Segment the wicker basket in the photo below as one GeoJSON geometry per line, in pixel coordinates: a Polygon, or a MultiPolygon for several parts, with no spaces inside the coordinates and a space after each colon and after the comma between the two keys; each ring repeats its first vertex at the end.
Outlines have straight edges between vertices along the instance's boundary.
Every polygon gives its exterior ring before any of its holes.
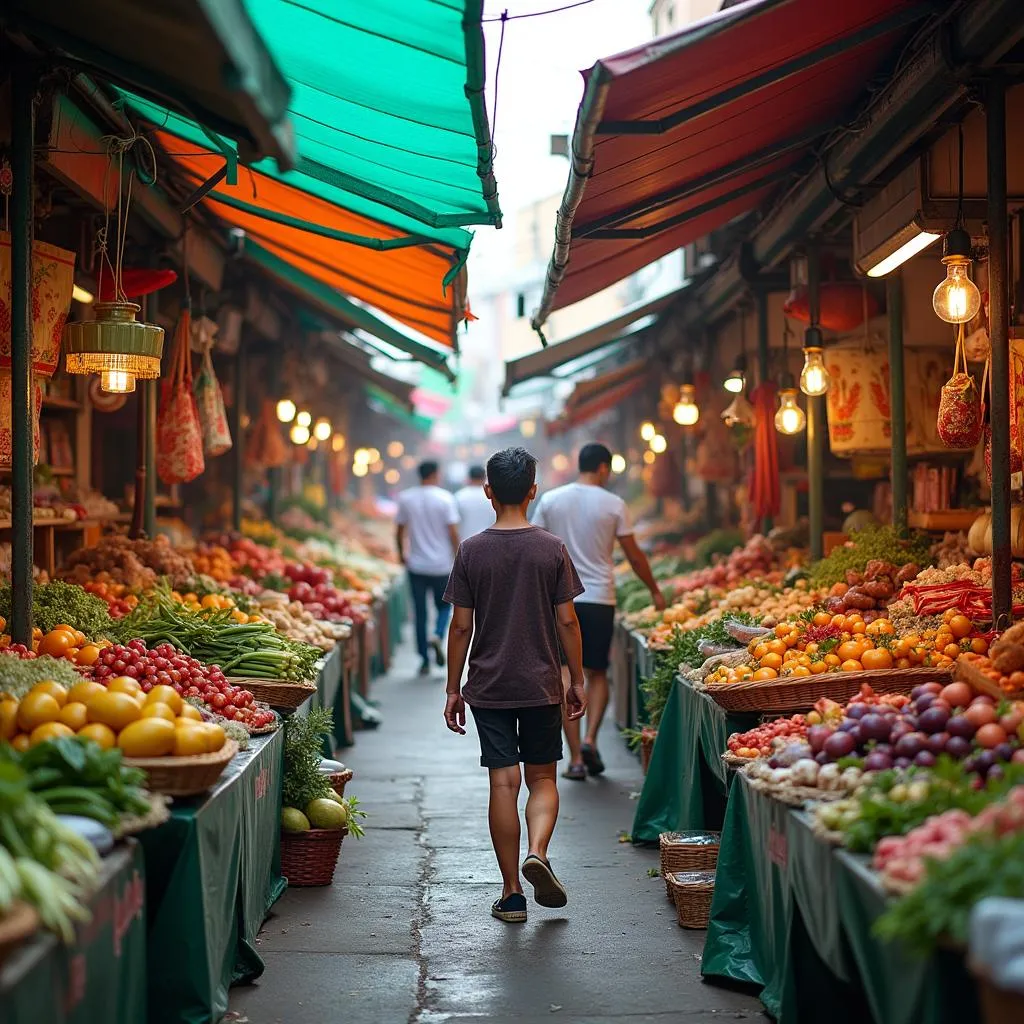
{"type": "Polygon", "coordinates": [[[143,770],[147,777],[147,787],[151,792],[180,797],[194,795],[205,792],[217,782],[225,768],[239,750],[237,742],[228,738],[223,747],[218,752],[197,755],[150,758],[125,758],[123,764],[143,770]]]}
{"type": "Polygon", "coordinates": [[[1018,1024],[1024,1017],[1024,995],[1000,988],[994,984],[985,971],[971,963],[971,971],[977,982],[983,1024],[1018,1024]]]}
{"type": "Polygon", "coordinates": [[[275,709],[293,710],[297,708],[318,691],[314,684],[283,682],[275,682],[245,677],[228,677],[228,682],[235,686],[239,686],[251,692],[256,700],[266,704],[275,709]]]}
{"type": "Polygon", "coordinates": [[[333,773],[327,777],[334,792],[340,797],[344,797],[345,788],[347,783],[353,778],[353,771],[347,768],[342,771],[333,773]]]}
{"type": "Polygon", "coordinates": [[[0,964],[23,943],[35,933],[40,923],[36,910],[27,903],[16,901],[4,915],[0,916],[0,964]]]}
{"type": "Polygon", "coordinates": [[[829,698],[839,703],[845,703],[858,694],[862,684],[867,683],[880,692],[909,694],[916,686],[930,682],[949,683],[953,674],[947,669],[921,667],[917,668],[853,672],[832,672],[796,678],[706,685],[703,691],[727,711],[792,712],[810,709],[820,698],[829,698]]]}
{"type": "Polygon", "coordinates": [[[679,927],[694,929],[707,929],[715,884],[715,870],[673,873],[665,877],[670,888],[677,913],[679,927]]]}
{"type": "Polygon", "coordinates": [[[641,733],[639,744],[640,752],[640,761],[642,773],[647,776],[657,732],[651,732],[645,731],[641,733]]]}
{"type": "Polygon", "coordinates": [[[717,864],[720,842],[720,832],[690,831],[688,832],[670,832],[662,833],[659,838],[660,864],[661,873],[666,883],[666,892],[669,899],[673,899],[673,892],[669,879],[672,874],[713,870],[717,864]]]}
{"type": "Polygon", "coordinates": [[[305,887],[326,886],[332,884],[344,836],[349,832],[347,828],[337,829],[312,829],[302,832],[281,832],[281,872],[291,887],[305,887]]]}

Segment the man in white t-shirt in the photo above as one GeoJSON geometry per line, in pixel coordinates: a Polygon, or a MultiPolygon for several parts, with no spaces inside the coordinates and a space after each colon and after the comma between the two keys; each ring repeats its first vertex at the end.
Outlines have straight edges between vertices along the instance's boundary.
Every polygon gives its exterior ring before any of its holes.
{"type": "Polygon", "coordinates": [[[413,602],[417,649],[421,659],[420,676],[430,675],[429,654],[433,651],[437,666],[445,664],[442,642],[452,610],[443,597],[459,542],[459,514],[454,497],[438,485],[439,469],[435,461],[421,463],[418,471],[421,483],[401,493],[398,500],[396,543],[400,560],[407,570],[413,602]],[[436,611],[435,634],[428,639],[427,606],[428,591],[432,593],[436,611]]]}
{"type": "Polygon", "coordinates": [[[579,720],[563,722],[570,751],[570,763],[563,776],[575,780],[586,780],[587,773],[597,776],[605,770],[597,748],[598,734],[609,699],[608,671],[616,602],[613,555],[616,539],[636,575],[647,585],[656,608],[663,609],[666,603],[653,577],[647,558],[637,544],[624,500],[605,489],[611,470],[611,452],[602,444],[587,444],[579,452],[577,481],[545,493],[538,503],[532,522],[559,537],[565,544],[586,590],[575,602],[581,631],[587,702],[586,732],[581,741],[579,720]]]}
{"type": "Polygon", "coordinates": [[[484,492],[486,477],[485,469],[480,466],[474,466],[469,469],[467,485],[456,492],[455,497],[460,517],[460,538],[464,540],[494,526],[495,522],[495,513],[490,501],[484,492]]]}

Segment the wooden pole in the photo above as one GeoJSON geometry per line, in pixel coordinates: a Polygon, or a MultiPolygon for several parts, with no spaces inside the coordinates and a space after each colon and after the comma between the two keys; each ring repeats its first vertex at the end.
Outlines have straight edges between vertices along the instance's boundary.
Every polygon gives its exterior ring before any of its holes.
{"type": "Polygon", "coordinates": [[[33,319],[31,302],[34,199],[34,161],[36,72],[29,64],[15,64],[11,78],[11,126],[13,183],[10,212],[11,256],[11,411],[12,433],[11,473],[12,503],[12,621],[8,625],[13,642],[30,646],[32,633],[33,557],[33,495],[34,439],[31,354],[33,319]]]}
{"type": "Polygon", "coordinates": [[[232,529],[236,532],[241,532],[242,524],[242,508],[244,493],[244,434],[242,425],[246,404],[246,386],[247,356],[244,336],[239,338],[239,345],[235,360],[234,387],[234,402],[231,419],[231,429],[233,445],[232,521],[232,529]]]}
{"type": "Polygon", "coordinates": [[[899,535],[907,536],[908,496],[908,475],[906,437],[905,378],[903,335],[903,295],[901,274],[897,271],[886,279],[889,345],[891,447],[892,522],[899,535]]]}
{"type": "Polygon", "coordinates": [[[1007,192],[1005,83],[997,75],[988,82],[986,111],[987,143],[989,262],[989,325],[991,345],[991,452],[992,474],[991,498],[992,506],[992,586],[994,623],[997,629],[1006,628],[1012,619],[1010,509],[1011,490],[1010,467],[1009,328],[1007,274],[1007,192]]]}
{"type": "MultiPolygon", "coordinates": [[[[769,324],[768,313],[768,297],[766,291],[758,288],[757,295],[757,332],[758,354],[758,386],[764,384],[769,380],[770,372],[769,324]]],[[[772,516],[763,516],[761,523],[761,531],[765,536],[770,532],[773,526],[772,516]]]]}
{"type": "MultiPolygon", "coordinates": [[[[807,446],[808,504],[811,560],[818,560],[823,557],[824,506],[824,448],[826,425],[825,396],[807,396],[807,446]]],[[[805,336],[807,345],[820,346],[820,266],[817,242],[812,239],[807,249],[807,280],[810,323],[805,336]]]]}

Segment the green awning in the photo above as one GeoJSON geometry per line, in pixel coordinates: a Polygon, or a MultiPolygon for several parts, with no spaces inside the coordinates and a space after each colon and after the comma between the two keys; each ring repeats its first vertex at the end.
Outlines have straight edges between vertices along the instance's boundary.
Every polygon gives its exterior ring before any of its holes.
{"type": "Polygon", "coordinates": [[[295,161],[295,142],[288,114],[290,87],[254,21],[246,0],[176,0],[171,4],[148,3],[137,0],[91,0],[87,3],[70,3],[65,0],[9,0],[4,6],[5,25],[62,52],[111,81],[138,91],[163,104],[182,110],[213,130],[245,145],[248,157],[267,156],[288,167],[295,161]]]}
{"type": "Polygon", "coordinates": [[[432,426],[432,420],[427,417],[411,412],[393,397],[386,392],[371,384],[366,384],[365,391],[369,406],[373,410],[391,417],[401,424],[412,428],[423,433],[429,433],[432,426]]]}
{"type": "Polygon", "coordinates": [[[357,327],[399,349],[406,352],[416,360],[454,380],[455,376],[447,364],[443,353],[407,336],[376,316],[370,311],[350,300],[333,288],[310,276],[303,273],[294,266],[246,238],[244,256],[320,311],[350,327],[357,327]]]}

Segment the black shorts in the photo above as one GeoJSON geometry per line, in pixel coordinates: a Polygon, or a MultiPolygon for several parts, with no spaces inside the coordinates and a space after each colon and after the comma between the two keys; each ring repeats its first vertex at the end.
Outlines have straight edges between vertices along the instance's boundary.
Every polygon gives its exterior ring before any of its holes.
{"type": "MultiPolygon", "coordinates": [[[[610,605],[602,605],[576,601],[575,608],[580,627],[582,643],[582,665],[584,669],[600,672],[606,672],[610,663],[610,652],[614,631],[615,607],[610,605]]],[[[566,664],[565,654],[560,650],[561,664],[566,664]]]]}
{"type": "Polygon", "coordinates": [[[509,767],[521,763],[539,765],[555,762],[562,759],[562,719],[561,704],[504,709],[471,707],[481,746],[481,766],[490,769],[509,767]]]}

